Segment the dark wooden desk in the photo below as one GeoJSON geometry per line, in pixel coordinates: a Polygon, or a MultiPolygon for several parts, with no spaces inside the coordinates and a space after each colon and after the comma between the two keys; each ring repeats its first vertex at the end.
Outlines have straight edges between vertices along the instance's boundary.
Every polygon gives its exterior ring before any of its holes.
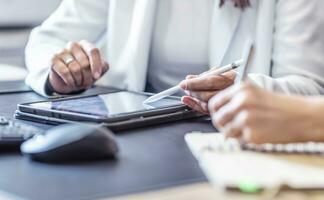
{"type": "MultiPolygon", "coordinates": [[[[17,152],[0,152],[0,189],[29,199],[89,199],[110,197],[123,194],[130,194],[134,192],[139,192],[196,182],[204,181],[206,180],[197,163],[191,154],[184,141],[184,137],[185,133],[193,131],[215,131],[208,121],[189,120],[189,121],[170,123],[152,127],[144,128],[117,133],[117,137],[121,152],[118,161],[105,161],[86,163],[81,163],[54,165],[33,162],[23,157],[17,152]]],[[[5,116],[12,118],[15,110],[18,103],[33,101],[43,99],[31,91],[26,93],[10,94],[0,95],[0,113],[5,116]]],[[[27,122],[46,129],[50,127],[49,126],[27,122]]]]}

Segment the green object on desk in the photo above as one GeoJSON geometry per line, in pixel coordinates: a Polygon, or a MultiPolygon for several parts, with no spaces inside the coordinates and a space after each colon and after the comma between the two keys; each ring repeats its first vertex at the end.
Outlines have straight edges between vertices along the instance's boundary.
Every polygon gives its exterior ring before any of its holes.
{"type": "Polygon", "coordinates": [[[238,185],[238,189],[243,192],[246,193],[258,193],[262,191],[262,187],[261,187],[253,181],[246,179],[242,179],[244,180],[239,181],[238,185]]]}

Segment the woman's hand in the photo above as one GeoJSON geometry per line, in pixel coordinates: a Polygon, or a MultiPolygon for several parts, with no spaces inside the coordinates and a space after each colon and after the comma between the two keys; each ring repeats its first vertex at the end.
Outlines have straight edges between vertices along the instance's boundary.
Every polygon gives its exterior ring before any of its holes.
{"type": "Polygon", "coordinates": [[[97,80],[109,69],[109,65],[104,60],[100,54],[99,50],[92,44],[86,41],[82,41],[78,43],[74,42],[69,42],[64,50],[53,56],[52,60],[51,71],[49,75],[49,83],[56,93],[66,94],[86,89],[92,86],[96,80],[97,80]]]}
{"type": "Polygon", "coordinates": [[[202,113],[209,113],[207,106],[209,99],[219,92],[232,85],[236,76],[235,72],[231,71],[217,76],[200,77],[193,75],[187,76],[186,80],[182,81],[179,86],[189,95],[183,97],[182,100],[183,103],[195,110],[202,113]]]}
{"type": "Polygon", "coordinates": [[[278,94],[265,91],[250,84],[232,87],[218,94],[209,101],[209,108],[212,118],[214,126],[226,134],[227,137],[233,137],[238,138],[244,141],[258,144],[263,143],[283,143],[294,142],[317,141],[324,141],[324,99],[316,98],[309,98],[297,96],[291,96],[278,94]]]}

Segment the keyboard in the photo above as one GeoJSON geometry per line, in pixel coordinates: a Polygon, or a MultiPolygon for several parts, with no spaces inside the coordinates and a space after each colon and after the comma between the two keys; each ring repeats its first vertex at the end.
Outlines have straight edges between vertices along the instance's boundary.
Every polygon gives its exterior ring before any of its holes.
{"type": "Polygon", "coordinates": [[[18,147],[21,143],[37,134],[43,134],[44,132],[43,130],[30,125],[25,124],[14,121],[0,116],[0,146],[8,145],[12,146],[17,145],[18,147]]]}

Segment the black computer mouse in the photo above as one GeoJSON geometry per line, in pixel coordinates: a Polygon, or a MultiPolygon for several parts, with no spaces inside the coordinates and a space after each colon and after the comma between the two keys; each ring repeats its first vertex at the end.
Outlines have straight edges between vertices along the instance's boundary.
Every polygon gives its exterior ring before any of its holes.
{"type": "Polygon", "coordinates": [[[115,158],[118,151],[118,147],[113,133],[107,128],[100,126],[84,124],[68,124],[55,127],[49,130],[42,135],[37,135],[23,143],[21,146],[21,150],[23,154],[28,156],[34,160],[46,162],[78,161],[82,161],[107,158],[115,158]]]}

